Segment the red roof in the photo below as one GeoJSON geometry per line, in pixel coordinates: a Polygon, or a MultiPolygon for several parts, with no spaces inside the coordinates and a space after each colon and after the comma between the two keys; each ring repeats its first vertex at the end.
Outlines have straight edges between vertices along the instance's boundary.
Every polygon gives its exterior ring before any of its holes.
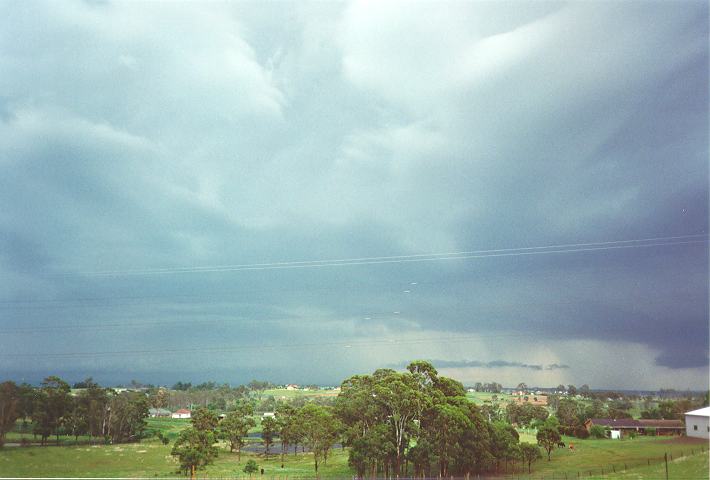
{"type": "Polygon", "coordinates": [[[184,409],[180,409],[178,410],[173,413],[183,414],[187,414],[191,413],[190,410],[184,409]]]}

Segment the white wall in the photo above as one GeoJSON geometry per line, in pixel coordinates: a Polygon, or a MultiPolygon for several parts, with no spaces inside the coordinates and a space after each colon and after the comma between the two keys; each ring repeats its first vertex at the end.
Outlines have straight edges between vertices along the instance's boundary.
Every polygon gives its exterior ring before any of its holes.
{"type": "Polygon", "coordinates": [[[706,416],[686,415],[685,417],[686,421],[686,433],[688,437],[692,437],[710,439],[710,433],[709,429],[710,425],[710,417],[706,416]]]}

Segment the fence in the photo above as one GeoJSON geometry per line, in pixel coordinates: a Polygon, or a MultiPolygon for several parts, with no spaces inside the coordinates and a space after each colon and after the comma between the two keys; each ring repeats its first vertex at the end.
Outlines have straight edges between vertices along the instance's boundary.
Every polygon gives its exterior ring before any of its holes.
{"type": "Polygon", "coordinates": [[[669,477],[668,468],[668,462],[708,452],[708,447],[704,445],[688,445],[687,448],[679,449],[669,452],[665,452],[663,456],[638,459],[617,462],[599,466],[581,468],[569,471],[556,471],[535,473],[533,468],[533,473],[527,474],[527,466],[523,472],[487,477],[485,478],[513,480],[585,480],[589,478],[603,478],[637,468],[641,467],[658,466],[665,465],[665,474],[662,478],[669,480],[673,480],[672,476],[669,477]]]}
{"type": "MultiPolygon", "coordinates": [[[[492,473],[482,474],[472,474],[467,477],[411,477],[407,478],[401,477],[397,480],[585,480],[611,477],[641,467],[666,465],[665,474],[661,473],[659,479],[676,480],[674,476],[668,474],[668,463],[678,459],[708,453],[708,447],[704,445],[688,445],[687,448],[678,449],[667,452],[662,456],[622,461],[599,466],[586,466],[582,468],[567,471],[535,472],[533,466],[533,473],[527,474],[527,465],[523,469],[519,461],[516,465],[517,472],[496,474],[492,473]]],[[[212,480],[232,480],[236,479],[245,480],[289,480],[289,476],[283,475],[255,474],[251,476],[242,474],[231,477],[219,477],[207,476],[198,471],[198,478],[208,478],[212,480]]],[[[316,480],[320,477],[303,477],[297,475],[290,477],[290,480],[316,480]]],[[[378,480],[394,480],[394,477],[378,477],[378,480]]],[[[357,480],[356,476],[346,478],[350,480],[357,480]]],[[[547,462],[542,459],[538,462],[547,462]]],[[[365,479],[370,480],[370,476],[365,479]]]]}

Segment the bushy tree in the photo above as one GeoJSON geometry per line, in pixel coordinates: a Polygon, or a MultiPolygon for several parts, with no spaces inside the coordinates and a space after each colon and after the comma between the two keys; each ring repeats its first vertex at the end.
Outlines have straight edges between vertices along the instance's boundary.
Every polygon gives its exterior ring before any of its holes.
{"type": "Polygon", "coordinates": [[[592,425],[590,428],[589,432],[590,436],[596,439],[602,439],[606,437],[606,432],[604,427],[600,425],[592,425]]]}
{"type": "Polygon", "coordinates": [[[283,468],[285,455],[289,445],[294,445],[294,452],[295,454],[297,445],[300,440],[300,432],[298,423],[296,421],[296,409],[290,404],[283,403],[276,406],[276,415],[277,425],[281,446],[281,468],[283,468]]]}
{"type": "Polygon", "coordinates": [[[313,452],[314,458],[314,467],[317,475],[320,460],[327,461],[328,452],[337,439],[339,434],[339,422],[327,407],[324,407],[310,403],[302,407],[296,414],[297,418],[303,437],[304,444],[313,452]]]}
{"type": "Polygon", "coordinates": [[[558,444],[561,440],[561,437],[557,427],[549,423],[547,423],[538,429],[536,437],[539,446],[540,444],[547,453],[548,459],[549,462],[551,459],[551,452],[558,444]]]}
{"type": "Polygon", "coordinates": [[[249,460],[248,460],[243,469],[243,472],[249,474],[249,475],[257,473],[259,471],[259,467],[255,460],[251,459],[249,460]]]}
{"type": "Polygon", "coordinates": [[[196,476],[196,471],[200,469],[204,469],[207,465],[213,462],[218,455],[218,449],[215,445],[216,441],[216,429],[218,422],[216,415],[205,408],[201,408],[196,411],[192,418],[192,426],[182,431],[175,443],[170,454],[178,457],[180,464],[180,471],[185,474],[189,473],[193,480],[196,476]]]}
{"type": "Polygon", "coordinates": [[[106,433],[113,443],[118,443],[140,439],[145,431],[149,408],[148,400],[145,395],[139,392],[125,392],[110,397],[109,404],[108,430],[106,433]]]}
{"type": "Polygon", "coordinates": [[[520,445],[520,454],[523,461],[527,464],[528,468],[528,473],[531,473],[531,464],[540,458],[542,458],[542,455],[538,446],[530,443],[522,442],[520,445]]]}
{"type": "Polygon", "coordinates": [[[33,413],[33,418],[35,425],[35,432],[41,436],[42,445],[46,444],[47,439],[53,432],[56,436],[57,444],[59,443],[59,431],[71,401],[69,384],[56,376],[49,376],[42,381],[40,389],[36,393],[36,402],[33,413]]]}
{"type": "Polygon", "coordinates": [[[178,457],[180,465],[180,472],[187,474],[189,473],[192,479],[196,478],[196,470],[203,469],[209,464],[218,456],[218,448],[214,445],[216,440],[213,432],[209,431],[201,431],[193,427],[189,427],[181,432],[172,449],[171,455],[178,457]]]}
{"type": "Polygon", "coordinates": [[[237,451],[239,462],[241,458],[241,449],[245,443],[244,438],[247,436],[249,429],[255,427],[255,421],[253,418],[253,407],[249,404],[240,404],[236,410],[229,412],[225,418],[219,423],[219,436],[229,442],[230,446],[230,452],[237,451]]]}
{"type": "Polygon", "coordinates": [[[265,447],[265,455],[268,456],[270,447],[274,443],[274,439],[278,431],[278,425],[276,419],[273,417],[264,417],[261,422],[262,432],[262,441],[265,447]]]}
{"type": "Polygon", "coordinates": [[[11,430],[17,420],[20,416],[20,393],[18,388],[14,382],[8,381],[0,384],[0,447],[3,446],[6,433],[11,430]]]}

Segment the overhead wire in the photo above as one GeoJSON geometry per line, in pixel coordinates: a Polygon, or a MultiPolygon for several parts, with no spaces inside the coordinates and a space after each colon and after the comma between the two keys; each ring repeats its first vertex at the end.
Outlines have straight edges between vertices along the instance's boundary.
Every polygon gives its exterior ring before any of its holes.
{"type": "Polygon", "coordinates": [[[556,254],[572,253],[619,249],[643,248],[707,243],[709,234],[688,235],[594,242],[497,249],[463,251],[455,252],[433,253],[320,260],[293,261],[262,263],[183,267],[125,270],[90,271],[70,272],[56,272],[51,275],[73,275],[93,277],[105,277],[208,273],[283,269],[314,268],[365,265],[471,259],[477,258],[556,254]]]}

